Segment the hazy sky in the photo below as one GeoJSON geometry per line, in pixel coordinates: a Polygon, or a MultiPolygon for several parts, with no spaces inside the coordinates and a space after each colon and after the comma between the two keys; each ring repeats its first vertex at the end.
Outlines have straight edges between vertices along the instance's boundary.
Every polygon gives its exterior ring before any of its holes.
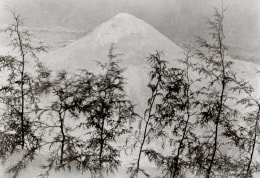
{"type": "MultiPolygon", "coordinates": [[[[195,35],[204,35],[206,27],[205,25],[206,17],[210,16],[214,7],[220,7],[221,0],[0,0],[0,24],[10,23],[10,16],[5,9],[5,5],[16,9],[26,20],[24,25],[35,27],[45,27],[49,28],[60,27],[71,30],[90,31],[95,28],[99,24],[120,12],[128,12],[144,20],[152,25],[172,40],[188,40],[195,35]]],[[[224,0],[224,6],[228,8],[225,19],[226,33],[229,42],[237,45],[255,48],[259,47],[260,35],[260,0],[224,0]]]]}

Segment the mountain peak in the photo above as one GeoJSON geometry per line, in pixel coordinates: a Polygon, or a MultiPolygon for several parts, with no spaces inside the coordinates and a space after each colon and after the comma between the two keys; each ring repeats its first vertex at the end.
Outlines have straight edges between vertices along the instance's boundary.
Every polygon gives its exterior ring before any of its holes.
{"type": "Polygon", "coordinates": [[[110,19],[99,26],[98,25],[97,29],[93,32],[96,33],[96,41],[103,45],[114,43],[116,43],[123,38],[130,35],[138,35],[144,37],[146,36],[151,26],[142,20],[141,20],[130,14],[126,13],[120,13],[110,19]]]}
{"type": "Polygon", "coordinates": [[[118,13],[118,14],[114,16],[114,18],[125,19],[125,20],[130,19],[138,19],[136,17],[128,13],[122,12],[120,13],[118,13]]]}

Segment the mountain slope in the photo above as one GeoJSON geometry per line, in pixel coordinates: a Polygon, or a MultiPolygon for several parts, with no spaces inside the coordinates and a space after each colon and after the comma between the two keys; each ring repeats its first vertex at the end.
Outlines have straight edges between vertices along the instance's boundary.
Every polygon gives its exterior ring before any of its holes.
{"type": "Polygon", "coordinates": [[[96,29],[86,36],[63,48],[51,53],[48,57],[49,58],[48,65],[52,68],[59,64],[58,69],[62,67],[69,70],[73,68],[74,69],[87,67],[91,63],[95,60],[102,61],[107,61],[107,55],[110,47],[113,42],[115,48],[114,53],[119,53],[123,55],[119,57],[123,65],[137,65],[145,63],[146,61],[145,57],[156,50],[163,50],[166,57],[179,57],[181,49],[171,41],[156,30],[152,26],[137,18],[129,14],[121,13],[100,25],[96,29]]]}
{"type": "Polygon", "coordinates": [[[182,50],[175,44],[150,25],[139,19],[129,14],[121,13],[100,25],[94,30],[86,36],[63,48],[61,48],[43,57],[42,60],[46,63],[48,67],[54,70],[63,69],[67,71],[72,71],[83,68],[95,72],[101,69],[97,66],[96,61],[104,62],[108,62],[108,53],[112,43],[114,48],[113,54],[120,54],[116,59],[120,60],[121,67],[126,67],[125,77],[127,78],[127,84],[126,88],[127,92],[135,102],[143,106],[146,104],[147,89],[146,85],[148,82],[148,76],[147,74],[149,69],[147,63],[147,57],[157,50],[164,52],[164,57],[169,60],[181,57],[182,50]]]}
{"type": "MultiPolygon", "coordinates": [[[[100,25],[89,34],[65,47],[52,52],[46,56],[42,57],[42,59],[47,65],[49,67],[54,70],[62,70],[73,71],[77,69],[87,69],[94,72],[100,69],[96,64],[96,61],[104,62],[108,62],[107,56],[112,43],[114,47],[113,54],[121,54],[117,57],[121,62],[122,67],[126,67],[125,77],[127,78],[127,83],[126,90],[135,102],[142,106],[146,105],[147,92],[148,74],[149,68],[146,58],[156,50],[163,51],[164,55],[162,57],[169,61],[169,65],[176,66],[180,66],[176,59],[181,58],[183,54],[183,50],[150,25],[143,21],[127,13],[120,13],[100,25]]],[[[227,58],[235,62],[233,70],[237,72],[239,76],[244,78],[249,81],[258,89],[259,86],[255,71],[256,68],[260,69],[257,65],[247,62],[234,60],[230,58],[227,58]]],[[[199,62],[196,58],[193,62],[199,62]]]]}

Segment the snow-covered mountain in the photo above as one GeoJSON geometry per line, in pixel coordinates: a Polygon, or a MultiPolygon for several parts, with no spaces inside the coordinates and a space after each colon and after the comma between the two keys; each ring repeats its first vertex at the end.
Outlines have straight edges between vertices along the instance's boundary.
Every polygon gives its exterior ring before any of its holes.
{"type": "MultiPolygon", "coordinates": [[[[74,42],[67,46],[52,52],[46,56],[42,56],[42,61],[50,68],[54,70],[60,70],[73,71],[79,69],[87,69],[94,72],[100,69],[97,65],[95,61],[108,62],[108,58],[107,56],[112,43],[114,47],[113,54],[121,54],[116,58],[121,61],[121,65],[126,68],[125,75],[127,79],[126,91],[137,104],[143,106],[146,104],[146,99],[149,93],[146,86],[148,82],[148,75],[149,67],[147,63],[147,57],[151,54],[155,52],[155,50],[163,51],[164,55],[162,56],[165,60],[169,61],[169,65],[176,66],[180,66],[176,59],[181,58],[183,54],[183,50],[153,27],[144,21],[126,13],[120,13],[100,25],[90,33],[84,37],[74,42]]],[[[252,83],[257,89],[259,84],[256,74],[255,69],[260,68],[256,65],[248,62],[235,60],[229,58],[229,60],[233,60],[235,64],[233,70],[237,72],[239,76],[244,78],[252,83]]],[[[199,62],[196,58],[193,62],[199,62]]]]}
{"type": "Polygon", "coordinates": [[[180,57],[180,53],[182,50],[175,44],[150,25],[139,19],[127,13],[120,13],[109,20],[103,23],[86,36],[63,48],[57,50],[48,55],[48,65],[52,68],[58,67],[60,69],[61,67],[68,70],[87,67],[95,60],[107,62],[107,54],[112,43],[115,48],[114,52],[115,54],[119,53],[123,55],[119,57],[123,65],[137,65],[145,63],[146,61],[145,57],[157,50],[163,50],[165,54],[165,57],[180,57]]]}
{"type": "Polygon", "coordinates": [[[176,62],[174,59],[181,57],[182,49],[150,25],[143,21],[127,13],[120,13],[109,20],[103,23],[86,36],[63,48],[61,48],[43,57],[42,60],[46,63],[48,67],[54,70],[60,70],[73,71],[77,69],[87,69],[95,72],[101,68],[97,66],[96,61],[104,62],[108,62],[108,53],[112,43],[114,47],[113,54],[120,54],[117,58],[120,62],[121,66],[126,68],[125,74],[127,86],[126,87],[127,92],[135,102],[145,106],[146,102],[147,90],[148,76],[147,74],[149,69],[147,63],[147,58],[150,54],[155,53],[155,50],[164,51],[164,58],[176,62]]]}

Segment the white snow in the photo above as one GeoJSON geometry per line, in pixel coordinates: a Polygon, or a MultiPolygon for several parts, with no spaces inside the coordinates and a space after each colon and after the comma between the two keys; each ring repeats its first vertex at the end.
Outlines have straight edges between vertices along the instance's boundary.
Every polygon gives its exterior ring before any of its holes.
{"type": "MultiPolygon", "coordinates": [[[[176,66],[180,66],[180,64],[175,60],[183,56],[183,50],[150,25],[143,21],[127,13],[120,13],[100,25],[90,33],[84,37],[63,48],[61,48],[51,53],[46,56],[42,57],[42,61],[46,63],[51,69],[55,70],[64,69],[68,71],[74,71],[77,69],[87,69],[96,72],[100,70],[95,61],[108,62],[108,58],[107,57],[111,44],[114,44],[114,54],[122,54],[117,57],[121,62],[120,63],[122,67],[126,67],[125,75],[128,83],[126,89],[132,98],[136,99],[135,102],[139,103],[144,101],[147,95],[147,86],[148,78],[147,73],[149,70],[147,63],[147,57],[151,54],[155,52],[155,50],[163,51],[164,55],[162,56],[165,60],[169,61],[169,65],[176,66]]],[[[259,92],[259,83],[255,69],[260,69],[260,67],[255,64],[248,62],[230,59],[235,62],[233,70],[237,72],[239,76],[248,80],[259,92]]],[[[192,60],[199,62],[196,58],[192,60]]]]}
{"type": "Polygon", "coordinates": [[[98,27],[95,31],[95,37],[96,35],[95,41],[101,45],[109,45],[112,43],[116,43],[118,42],[126,36],[131,35],[139,35],[145,37],[148,35],[149,28],[147,24],[131,15],[126,13],[120,13],[114,17],[98,27]]]}
{"type": "Polygon", "coordinates": [[[72,70],[80,68],[92,68],[89,66],[97,66],[93,60],[104,61],[102,62],[108,61],[107,55],[112,42],[115,48],[114,53],[115,54],[119,53],[124,55],[118,57],[125,66],[146,63],[146,57],[150,54],[155,52],[155,50],[163,50],[167,58],[170,59],[180,57],[180,51],[182,51],[179,47],[152,27],[152,26],[133,16],[125,13],[121,13],[100,25],[90,33],[84,37],[63,48],[56,50],[42,59],[53,69],[61,68],[69,70],[72,70]]]}

